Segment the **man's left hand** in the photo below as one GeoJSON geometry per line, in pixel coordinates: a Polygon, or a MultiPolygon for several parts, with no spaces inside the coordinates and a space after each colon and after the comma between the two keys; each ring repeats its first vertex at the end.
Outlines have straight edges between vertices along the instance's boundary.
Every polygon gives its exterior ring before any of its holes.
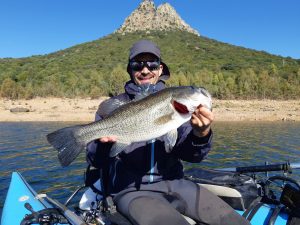
{"type": "Polygon", "coordinates": [[[213,122],[214,118],[214,114],[208,109],[201,105],[200,104],[192,115],[191,120],[191,124],[193,128],[193,134],[199,137],[203,137],[209,134],[211,127],[211,123],[213,122]]]}

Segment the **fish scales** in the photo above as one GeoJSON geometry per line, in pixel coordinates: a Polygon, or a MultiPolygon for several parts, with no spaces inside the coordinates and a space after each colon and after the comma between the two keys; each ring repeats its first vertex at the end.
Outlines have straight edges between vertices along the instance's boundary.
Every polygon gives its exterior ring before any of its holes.
{"type": "MultiPolygon", "coordinates": [[[[108,117],[101,123],[106,129],[108,134],[118,136],[119,134],[121,135],[132,126],[140,126],[140,128],[145,128],[151,121],[155,117],[159,116],[162,108],[164,108],[167,103],[171,104],[171,93],[167,92],[164,96],[168,95],[170,97],[159,99],[154,97],[150,98],[143,99],[137,102],[131,102],[123,106],[116,110],[108,117]],[[126,127],[128,129],[121,129],[126,127]]],[[[99,129],[96,129],[96,132],[99,138],[99,129]]],[[[168,109],[172,109],[169,107],[168,105],[168,109]]],[[[141,132],[145,129],[142,129],[141,132]]],[[[105,135],[107,134],[102,134],[105,135]]]]}
{"type": "MultiPolygon", "coordinates": [[[[157,136],[157,129],[161,129],[158,125],[153,123],[153,118],[157,117],[161,117],[172,112],[171,103],[170,104],[171,97],[170,99],[152,104],[151,105],[151,101],[143,102],[146,104],[133,104],[129,105],[124,109],[119,109],[111,116],[107,118],[97,127],[91,128],[92,127],[83,128],[89,130],[83,133],[91,133],[90,137],[86,137],[86,141],[88,142],[98,137],[105,136],[118,136],[119,141],[128,142],[133,142],[147,140],[152,137],[148,135],[157,136]],[[136,130],[140,130],[137,134],[136,130]],[[156,135],[152,133],[156,132],[156,135]],[[168,100],[169,104],[166,103],[168,100]],[[102,129],[102,127],[106,129],[102,129]],[[92,130],[94,131],[92,134],[92,130]]],[[[97,121],[94,126],[97,126],[97,121]]]]}

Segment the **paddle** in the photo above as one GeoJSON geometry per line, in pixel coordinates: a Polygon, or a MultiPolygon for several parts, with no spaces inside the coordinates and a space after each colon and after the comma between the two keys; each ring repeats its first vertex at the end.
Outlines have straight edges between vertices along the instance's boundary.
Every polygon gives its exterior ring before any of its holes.
{"type": "Polygon", "coordinates": [[[285,162],[287,163],[273,164],[259,165],[243,167],[229,168],[225,168],[215,169],[217,170],[231,172],[245,173],[258,172],[263,172],[278,171],[282,171],[291,173],[291,170],[294,169],[300,169],[300,163],[293,163],[285,162]]]}

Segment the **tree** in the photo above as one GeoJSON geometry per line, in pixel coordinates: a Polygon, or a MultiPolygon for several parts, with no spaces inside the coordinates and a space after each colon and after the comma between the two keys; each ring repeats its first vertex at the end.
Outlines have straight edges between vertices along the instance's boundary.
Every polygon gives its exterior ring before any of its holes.
{"type": "Polygon", "coordinates": [[[126,71],[121,65],[117,65],[112,71],[111,73],[107,74],[106,75],[106,81],[108,84],[108,92],[109,94],[114,96],[119,94],[123,92],[124,88],[124,83],[129,80],[129,76],[126,71]]]}
{"type": "Polygon", "coordinates": [[[180,72],[179,72],[178,76],[178,80],[179,86],[186,86],[190,85],[190,84],[187,78],[184,73],[180,72]]]}
{"type": "MultiPolygon", "coordinates": [[[[245,69],[247,70],[242,70],[239,76],[237,76],[237,80],[238,92],[240,96],[241,97],[252,98],[257,96],[257,77],[253,69],[245,69]]],[[[268,77],[268,74],[265,74],[265,78],[268,77]]]]}
{"type": "Polygon", "coordinates": [[[11,78],[7,78],[2,82],[1,89],[1,97],[9,98],[11,99],[15,99],[19,97],[19,87],[17,83],[13,80],[11,78]]]}

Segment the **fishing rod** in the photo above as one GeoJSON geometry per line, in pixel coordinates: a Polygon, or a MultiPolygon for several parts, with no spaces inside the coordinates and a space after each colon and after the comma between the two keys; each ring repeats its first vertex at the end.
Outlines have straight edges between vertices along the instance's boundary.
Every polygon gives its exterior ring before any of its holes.
{"type": "Polygon", "coordinates": [[[300,163],[293,163],[285,162],[287,163],[271,164],[262,165],[248,166],[243,167],[227,168],[223,168],[217,169],[215,170],[230,172],[244,173],[259,172],[265,172],[278,171],[282,171],[291,173],[292,171],[292,169],[300,169],[300,163]]]}
{"type": "Polygon", "coordinates": [[[52,204],[57,207],[57,208],[67,219],[71,224],[78,225],[86,225],[88,224],[84,221],[83,221],[81,217],[76,215],[74,212],[67,208],[67,207],[56,200],[49,197],[45,194],[40,194],[36,196],[40,199],[43,198],[47,199],[51,204],[52,204]]]}

